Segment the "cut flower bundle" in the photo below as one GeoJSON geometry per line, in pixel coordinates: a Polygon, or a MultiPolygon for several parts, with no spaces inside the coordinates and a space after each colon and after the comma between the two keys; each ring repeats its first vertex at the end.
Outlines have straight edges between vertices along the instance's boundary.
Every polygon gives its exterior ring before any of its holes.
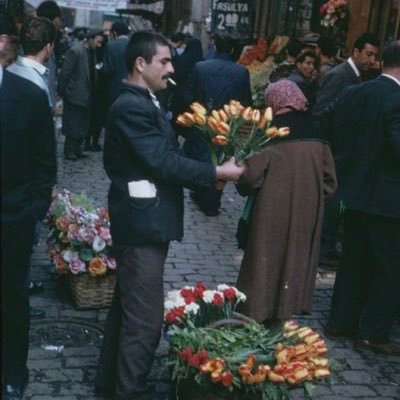
{"type": "Polygon", "coordinates": [[[215,291],[207,290],[204,285],[199,284],[194,287],[187,287],[179,291],[170,292],[167,297],[165,319],[170,345],[170,356],[173,380],[179,385],[198,389],[200,393],[212,393],[222,398],[255,399],[259,398],[281,400],[288,398],[290,387],[303,387],[306,393],[311,397],[314,387],[313,383],[330,376],[330,370],[326,344],[319,334],[308,327],[301,327],[294,321],[287,321],[280,331],[267,330],[264,326],[246,318],[239,326],[232,326],[233,319],[223,319],[227,323],[215,330],[212,323],[218,316],[233,318],[241,315],[234,312],[235,306],[240,302],[245,300],[245,296],[235,288],[220,284],[215,291]],[[184,298],[176,302],[175,308],[171,305],[172,299],[184,298]],[[170,315],[181,306],[181,314],[170,315]],[[220,313],[210,313],[210,308],[215,308],[220,313]],[[222,310],[229,305],[227,314],[222,310]],[[203,303],[206,296],[206,307],[203,303]],[[225,291],[225,296],[220,295],[225,291]]]}
{"type": "Polygon", "coordinates": [[[235,100],[231,100],[229,104],[224,105],[222,109],[209,112],[204,106],[197,102],[190,104],[191,112],[186,112],[178,116],[176,122],[180,125],[187,128],[195,127],[201,132],[209,146],[214,165],[220,165],[231,157],[235,157],[236,162],[238,163],[263,150],[265,145],[274,138],[280,136],[287,136],[291,131],[286,127],[278,128],[271,125],[273,119],[272,110],[269,106],[262,114],[260,110],[249,107],[246,108],[235,100]],[[244,140],[241,136],[241,128],[245,123],[251,125],[251,130],[249,135],[244,140]]]}

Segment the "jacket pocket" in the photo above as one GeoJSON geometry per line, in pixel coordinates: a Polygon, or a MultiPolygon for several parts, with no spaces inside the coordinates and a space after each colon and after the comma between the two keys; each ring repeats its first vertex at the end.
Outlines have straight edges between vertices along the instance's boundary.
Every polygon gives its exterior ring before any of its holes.
{"type": "Polygon", "coordinates": [[[146,210],[152,208],[157,208],[160,202],[160,200],[158,196],[151,198],[147,198],[129,197],[129,201],[130,207],[134,209],[135,210],[146,210]]]}

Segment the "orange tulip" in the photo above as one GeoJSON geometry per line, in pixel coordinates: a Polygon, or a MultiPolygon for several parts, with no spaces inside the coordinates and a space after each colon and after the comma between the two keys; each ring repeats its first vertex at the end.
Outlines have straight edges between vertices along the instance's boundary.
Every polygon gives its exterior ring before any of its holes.
{"type": "Polygon", "coordinates": [[[273,114],[272,109],[271,107],[267,107],[264,113],[264,118],[265,118],[267,122],[271,122],[273,118],[273,114]]]}
{"type": "Polygon", "coordinates": [[[282,127],[278,129],[278,136],[282,137],[286,136],[290,134],[290,128],[288,127],[282,127]]]}
{"type": "Polygon", "coordinates": [[[253,111],[252,116],[252,120],[254,123],[258,123],[260,120],[261,115],[259,109],[258,111],[257,109],[253,111]]]}
{"type": "Polygon", "coordinates": [[[248,108],[245,108],[242,114],[242,118],[246,121],[251,121],[253,113],[253,109],[250,107],[246,107],[248,108]]]}
{"type": "Polygon", "coordinates": [[[213,131],[217,133],[218,133],[218,121],[213,117],[209,117],[208,120],[208,125],[211,129],[213,131]]]}
{"type": "Polygon", "coordinates": [[[271,382],[278,383],[283,383],[285,382],[285,378],[283,376],[276,373],[272,371],[268,374],[268,378],[271,382]]]}
{"type": "Polygon", "coordinates": [[[228,139],[223,135],[216,135],[216,136],[212,138],[212,142],[216,145],[224,146],[225,145],[228,143],[228,139]]]}
{"type": "Polygon", "coordinates": [[[190,107],[192,111],[199,114],[206,115],[207,111],[204,106],[197,102],[195,102],[191,104],[190,107]]]}
{"type": "Polygon", "coordinates": [[[212,110],[211,113],[214,118],[218,121],[221,121],[221,119],[218,111],[216,110],[212,110]]]}
{"type": "Polygon", "coordinates": [[[312,332],[304,337],[304,342],[309,345],[310,345],[319,340],[320,338],[319,334],[315,332],[312,332]]]}
{"type": "Polygon", "coordinates": [[[195,120],[193,114],[189,113],[190,112],[186,112],[178,116],[176,121],[178,125],[180,125],[184,127],[191,127],[195,124],[195,120]]]}
{"type": "Polygon", "coordinates": [[[228,387],[232,385],[233,380],[233,376],[232,372],[228,371],[224,371],[221,375],[221,381],[223,385],[223,386],[228,387]]]}
{"type": "Polygon", "coordinates": [[[211,373],[211,379],[213,383],[217,383],[221,381],[222,370],[217,370],[211,373]]]}
{"type": "Polygon", "coordinates": [[[256,358],[255,355],[251,355],[247,358],[246,363],[250,368],[253,368],[256,362],[256,358]]]}
{"type": "Polygon", "coordinates": [[[326,378],[330,376],[330,371],[326,368],[315,369],[314,375],[316,379],[322,379],[326,378]]]}
{"type": "Polygon", "coordinates": [[[203,114],[195,113],[194,115],[194,119],[196,123],[197,124],[202,126],[206,124],[207,121],[205,115],[203,114]]]}
{"type": "Polygon", "coordinates": [[[219,112],[218,113],[221,121],[226,122],[230,119],[229,118],[225,111],[222,109],[217,111],[219,112]]]}
{"type": "Polygon", "coordinates": [[[241,364],[239,368],[239,373],[242,377],[251,374],[251,367],[249,365],[245,364],[241,364]]]}
{"type": "Polygon", "coordinates": [[[254,384],[257,384],[262,383],[266,380],[266,376],[268,375],[260,373],[256,372],[258,373],[254,374],[254,384]]]}
{"type": "Polygon", "coordinates": [[[284,331],[291,331],[295,330],[299,328],[299,326],[296,321],[290,320],[285,322],[283,328],[284,331]]]}
{"type": "Polygon", "coordinates": [[[257,374],[258,373],[266,375],[267,374],[271,371],[271,367],[268,365],[259,365],[257,370],[257,374]]]}
{"type": "Polygon", "coordinates": [[[276,127],[271,127],[266,129],[265,133],[267,137],[272,139],[273,138],[277,137],[278,135],[278,128],[276,127]]]}
{"type": "Polygon", "coordinates": [[[227,135],[228,134],[230,130],[230,126],[226,123],[222,121],[219,121],[217,124],[217,129],[218,133],[225,135],[227,135]]]}

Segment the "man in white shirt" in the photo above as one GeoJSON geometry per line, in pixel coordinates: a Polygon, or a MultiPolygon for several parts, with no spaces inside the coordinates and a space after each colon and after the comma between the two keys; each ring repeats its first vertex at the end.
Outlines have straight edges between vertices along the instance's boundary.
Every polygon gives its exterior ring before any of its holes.
{"type": "Polygon", "coordinates": [[[49,106],[52,107],[52,102],[49,91],[48,82],[48,70],[43,64],[50,59],[53,49],[56,30],[54,25],[48,19],[41,17],[31,17],[22,25],[20,33],[20,42],[25,56],[18,56],[17,61],[8,67],[8,71],[31,81],[45,91],[49,99],[49,106]]]}

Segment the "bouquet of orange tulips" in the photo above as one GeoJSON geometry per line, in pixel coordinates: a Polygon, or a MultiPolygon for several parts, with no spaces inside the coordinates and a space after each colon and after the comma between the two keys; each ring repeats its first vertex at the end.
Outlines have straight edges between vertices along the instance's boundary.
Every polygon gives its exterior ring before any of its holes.
{"type": "Polygon", "coordinates": [[[191,112],[186,112],[178,116],[176,121],[180,126],[187,127],[196,127],[202,133],[209,145],[214,165],[220,165],[233,156],[238,163],[263,150],[265,145],[273,138],[287,136],[290,132],[289,127],[284,127],[278,128],[272,125],[273,115],[270,106],[262,114],[260,110],[249,107],[246,108],[235,100],[231,100],[229,104],[224,105],[222,109],[209,112],[204,106],[197,102],[192,103],[190,106],[191,112]],[[249,135],[244,140],[241,136],[240,129],[246,123],[251,123],[251,130],[249,135]],[[219,147],[220,151],[216,151],[219,147]]]}

